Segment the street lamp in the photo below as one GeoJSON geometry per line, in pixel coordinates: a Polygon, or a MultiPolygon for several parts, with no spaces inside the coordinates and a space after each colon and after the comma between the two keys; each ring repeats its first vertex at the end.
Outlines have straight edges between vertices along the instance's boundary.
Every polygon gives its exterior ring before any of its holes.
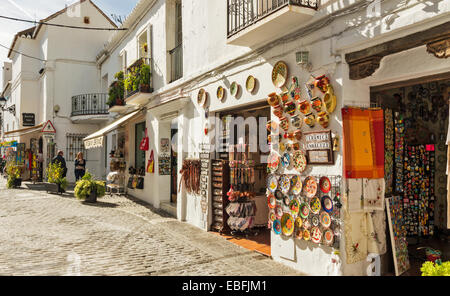
{"type": "Polygon", "coordinates": [[[16,110],[15,105],[13,105],[7,108],[5,108],[7,101],[5,97],[0,97],[0,107],[1,111],[7,111],[11,113],[15,116],[16,114],[16,110]]]}
{"type": "Polygon", "coordinates": [[[7,102],[6,98],[4,97],[0,97],[0,109],[1,107],[2,111],[5,106],[7,102]]]}

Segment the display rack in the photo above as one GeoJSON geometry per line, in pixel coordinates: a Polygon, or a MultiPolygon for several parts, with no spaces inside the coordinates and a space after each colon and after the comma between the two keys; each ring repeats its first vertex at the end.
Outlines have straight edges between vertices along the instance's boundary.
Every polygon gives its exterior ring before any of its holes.
{"type": "Polygon", "coordinates": [[[107,182],[106,189],[107,193],[111,195],[114,193],[120,195],[125,194],[126,182],[126,177],[125,173],[126,165],[125,158],[117,157],[111,157],[110,165],[111,173],[107,177],[107,182]]]}
{"type": "Polygon", "coordinates": [[[211,228],[213,231],[217,231],[221,233],[226,233],[230,231],[230,229],[227,223],[228,217],[226,210],[226,208],[229,203],[227,193],[230,186],[229,166],[228,161],[224,160],[212,160],[211,166],[212,190],[212,213],[213,211],[211,228]]]}

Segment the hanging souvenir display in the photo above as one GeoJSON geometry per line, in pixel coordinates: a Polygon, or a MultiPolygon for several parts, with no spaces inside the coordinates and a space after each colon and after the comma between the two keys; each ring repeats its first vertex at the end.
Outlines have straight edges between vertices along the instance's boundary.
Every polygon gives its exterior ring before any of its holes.
{"type": "Polygon", "coordinates": [[[272,72],[272,81],[275,87],[280,88],[284,86],[286,82],[288,74],[288,69],[287,65],[284,62],[280,61],[274,65],[272,72]]]}
{"type": "Polygon", "coordinates": [[[183,162],[182,168],[179,173],[182,175],[180,183],[178,192],[180,192],[182,183],[184,184],[186,189],[186,193],[200,195],[200,172],[201,168],[200,159],[185,159],[183,162]]]}
{"type": "Polygon", "coordinates": [[[403,117],[399,112],[395,112],[395,150],[394,154],[395,160],[395,182],[394,187],[396,192],[400,193],[403,192],[403,162],[404,152],[405,138],[404,140],[405,134],[405,129],[403,117]]]}
{"type": "Polygon", "coordinates": [[[394,179],[393,181],[394,167],[394,124],[393,113],[391,109],[385,109],[384,111],[385,121],[384,119],[385,133],[385,182],[386,194],[389,195],[393,192],[393,187],[394,179]]]}

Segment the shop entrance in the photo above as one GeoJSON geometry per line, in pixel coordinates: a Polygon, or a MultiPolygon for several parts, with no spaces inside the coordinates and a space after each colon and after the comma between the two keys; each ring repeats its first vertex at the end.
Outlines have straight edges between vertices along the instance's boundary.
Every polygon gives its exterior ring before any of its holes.
{"type": "Polygon", "coordinates": [[[371,88],[371,104],[379,106],[384,110],[385,134],[385,165],[386,197],[401,196],[403,200],[403,225],[406,231],[410,263],[410,272],[419,272],[421,264],[425,261],[425,251],[417,247],[431,247],[444,252],[449,252],[448,240],[447,227],[447,148],[446,144],[448,131],[450,76],[446,75],[421,78],[417,80],[375,87],[371,88]]]}
{"type": "Polygon", "coordinates": [[[223,150],[216,151],[215,158],[212,162],[212,200],[213,216],[212,231],[218,231],[232,242],[247,248],[270,256],[270,231],[267,226],[269,221],[266,192],[267,168],[264,160],[269,152],[267,141],[268,132],[266,128],[266,123],[270,118],[270,108],[266,102],[223,112],[218,115],[223,124],[223,128],[218,139],[223,150]]]}
{"type": "Polygon", "coordinates": [[[170,144],[170,148],[171,152],[170,156],[171,168],[171,203],[177,204],[177,183],[178,173],[177,156],[178,158],[177,149],[177,141],[176,141],[178,134],[178,126],[176,122],[172,123],[171,132],[171,138],[172,140],[170,144]]]}

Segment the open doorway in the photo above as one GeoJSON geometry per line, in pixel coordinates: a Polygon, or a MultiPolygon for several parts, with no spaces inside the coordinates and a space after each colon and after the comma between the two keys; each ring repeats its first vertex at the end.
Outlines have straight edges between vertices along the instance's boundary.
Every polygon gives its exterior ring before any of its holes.
{"type": "Polygon", "coordinates": [[[171,203],[176,204],[177,202],[177,190],[178,168],[178,153],[177,149],[178,125],[176,120],[173,120],[171,126],[171,138],[170,149],[171,177],[171,203]]]}

